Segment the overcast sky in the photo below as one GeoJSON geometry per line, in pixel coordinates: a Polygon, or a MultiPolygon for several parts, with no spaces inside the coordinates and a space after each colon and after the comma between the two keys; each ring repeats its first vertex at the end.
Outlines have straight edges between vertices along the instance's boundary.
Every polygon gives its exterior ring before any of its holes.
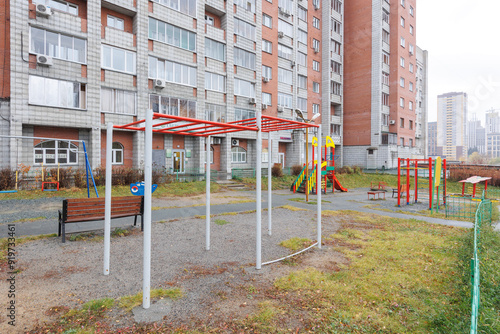
{"type": "Polygon", "coordinates": [[[449,92],[468,92],[469,104],[469,120],[474,112],[484,127],[484,112],[492,108],[500,109],[500,0],[478,0],[474,1],[456,0],[417,0],[416,9],[417,26],[416,31],[417,45],[421,48],[428,51],[429,58],[428,81],[429,88],[428,94],[429,121],[436,121],[437,95],[449,92]]]}

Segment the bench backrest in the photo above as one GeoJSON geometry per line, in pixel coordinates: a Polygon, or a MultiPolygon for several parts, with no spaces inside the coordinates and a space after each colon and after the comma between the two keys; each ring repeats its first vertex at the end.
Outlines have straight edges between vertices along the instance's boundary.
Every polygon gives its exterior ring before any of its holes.
{"type": "MultiPolygon", "coordinates": [[[[105,198],[83,198],[81,199],[65,199],[63,202],[63,218],[64,222],[94,220],[104,219],[105,211],[105,198]]],[[[143,212],[143,196],[126,196],[124,197],[112,197],[111,204],[111,217],[123,217],[135,215],[141,215],[143,212]]]]}

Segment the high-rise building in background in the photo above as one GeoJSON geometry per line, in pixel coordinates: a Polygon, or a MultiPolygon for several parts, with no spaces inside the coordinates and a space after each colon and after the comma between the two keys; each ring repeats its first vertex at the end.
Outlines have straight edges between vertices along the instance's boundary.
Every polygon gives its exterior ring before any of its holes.
{"type": "Polygon", "coordinates": [[[468,155],[474,152],[478,152],[480,154],[486,154],[486,141],[485,128],[481,125],[481,121],[477,119],[475,113],[468,122],[467,130],[468,146],[468,155]]]}
{"type": "Polygon", "coordinates": [[[468,146],[467,139],[467,105],[468,103],[467,94],[462,92],[452,92],[438,95],[437,104],[437,146],[442,148],[442,157],[452,161],[464,161],[467,157],[468,146]]]}
{"type": "Polygon", "coordinates": [[[416,54],[416,1],[352,0],[345,3],[345,20],[344,103],[343,131],[344,135],[344,163],[350,165],[358,164],[371,168],[393,168],[397,166],[397,158],[425,158],[425,144],[416,145],[417,136],[424,135],[426,118],[422,117],[426,103],[426,68],[426,54],[421,52],[419,61],[416,54]],[[423,91],[419,96],[420,115],[418,118],[417,97],[417,86],[423,91]],[[417,73],[419,65],[422,69],[421,74],[417,73]],[[421,129],[417,128],[417,123],[421,123],[421,129]],[[423,81],[417,84],[417,78],[423,81]]]}
{"type": "Polygon", "coordinates": [[[428,52],[416,46],[416,76],[415,81],[416,97],[415,106],[416,110],[415,133],[415,146],[416,150],[415,155],[419,158],[428,157],[427,146],[427,134],[428,112],[427,114],[428,106],[428,86],[427,82],[428,74],[428,52]]]}
{"type": "Polygon", "coordinates": [[[487,155],[492,158],[500,158],[500,109],[493,109],[486,112],[486,145],[487,155]]]}
{"type": "Polygon", "coordinates": [[[442,147],[438,147],[437,144],[437,122],[433,121],[435,122],[428,122],[427,139],[428,146],[427,150],[428,154],[427,156],[430,157],[434,157],[441,156],[442,154],[442,147]]]}

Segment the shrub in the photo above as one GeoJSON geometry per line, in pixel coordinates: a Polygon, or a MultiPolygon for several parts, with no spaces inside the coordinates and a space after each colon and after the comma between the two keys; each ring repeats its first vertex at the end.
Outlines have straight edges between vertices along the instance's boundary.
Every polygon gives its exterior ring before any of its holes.
{"type": "Polygon", "coordinates": [[[299,164],[298,164],[291,166],[291,172],[292,176],[298,176],[301,172],[303,168],[303,166],[299,164]]]}
{"type": "Polygon", "coordinates": [[[74,171],[74,183],[75,187],[80,188],[87,188],[86,173],[85,169],[78,169],[74,171]]]}
{"type": "Polygon", "coordinates": [[[283,177],[283,172],[281,164],[274,164],[271,170],[271,173],[273,177],[283,177]]]}
{"type": "Polygon", "coordinates": [[[0,170],[0,190],[10,190],[14,189],[15,185],[15,172],[13,171],[9,168],[5,168],[0,170]]]}
{"type": "Polygon", "coordinates": [[[71,186],[71,180],[73,172],[71,167],[68,168],[59,168],[59,172],[57,168],[55,168],[47,169],[47,180],[51,180],[52,182],[56,182],[58,178],[58,171],[59,173],[59,186],[62,188],[70,188],[71,186]]]}

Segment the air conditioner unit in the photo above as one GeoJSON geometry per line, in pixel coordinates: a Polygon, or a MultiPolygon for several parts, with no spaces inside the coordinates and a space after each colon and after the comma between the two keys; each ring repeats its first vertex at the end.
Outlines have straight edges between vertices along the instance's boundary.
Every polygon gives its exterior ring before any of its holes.
{"type": "Polygon", "coordinates": [[[314,53],[319,53],[319,48],[314,48],[314,53]]]}
{"type": "Polygon", "coordinates": [[[221,144],[222,140],[222,138],[212,137],[211,140],[211,144],[213,144],[217,145],[221,144]]]}
{"type": "Polygon", "coordinates": [[[234,146],[238,146],[239,144],[239,140],[237,139],[232,139],[231,141],[231,145],[234,146]]]}
{"type": "Polygon", "coordinates": [[[51,66],[53,65],[53,61],[52,57],[51,57],[44,55],[38,55],[36,56],[37,64],[47,66],[51,66]]]}
{"type": "Polygon", "coordinates": [[[316,10],[320,9],[319,0],[317,1],[319,2],[315,2],[314,5],[314,9],[316,10]]]}
{"type": "Polygon", "coordinates": [[[36,7],[36,13],[41,16],[45,16],[47,17],[51,15],[52,15],[53,12],[52,12],[51,8],[46,6],[47,5],[41,4],[37,4],[36,7]]]}
{"type": "Polygon", "coordinates": [[[290,11],[286,10],[284,10],[283,13],[284,16],[289,17],[291,15],[290,11]]]}
{"type": "Polygon", "coordinates": [[[249,104],[255,104],[256,103],[256,99],[254,98],[250,98],[249,100],[249,104]]]}
{"type": "Polygon", "coordinates": [[[278,33],[278,37],[281,38],[285,37],[284,36],[284,32],[280,31],[278,33]]]}
{"type": "Polygon", "coordinates": [[[284,112],[284,107],[282,106],[278,106],[277,109],[278,112],[284,112]]]}
{"type": "Polygon", "coordinates": [[[397,122],[394,120],[390,120],[389,123],[391,125],[393,125],[397,122]]]}
{"type": "Polygon", "coordinates": [[[295,67],[296,63],[295,61],[291,61],[291,66],[292,68],[295,67]]]}
{"type": "Polygon", "coordinates": [[[165,88],[166,86],[165,80],[161,79],[155,79],[154,82],[156,88],[165,88]]]}
{"type": "Polygon", "coordinates": [[[266,83],[270,81],[270,78],[266,77],[263,77],[262,79],[264,83],[266,83]]]}
{"type": "Polygon", "coordinates": [[[262,104],[262,110],[266,110],[268,107],[268,105],[266,104],[262,104]]]}

